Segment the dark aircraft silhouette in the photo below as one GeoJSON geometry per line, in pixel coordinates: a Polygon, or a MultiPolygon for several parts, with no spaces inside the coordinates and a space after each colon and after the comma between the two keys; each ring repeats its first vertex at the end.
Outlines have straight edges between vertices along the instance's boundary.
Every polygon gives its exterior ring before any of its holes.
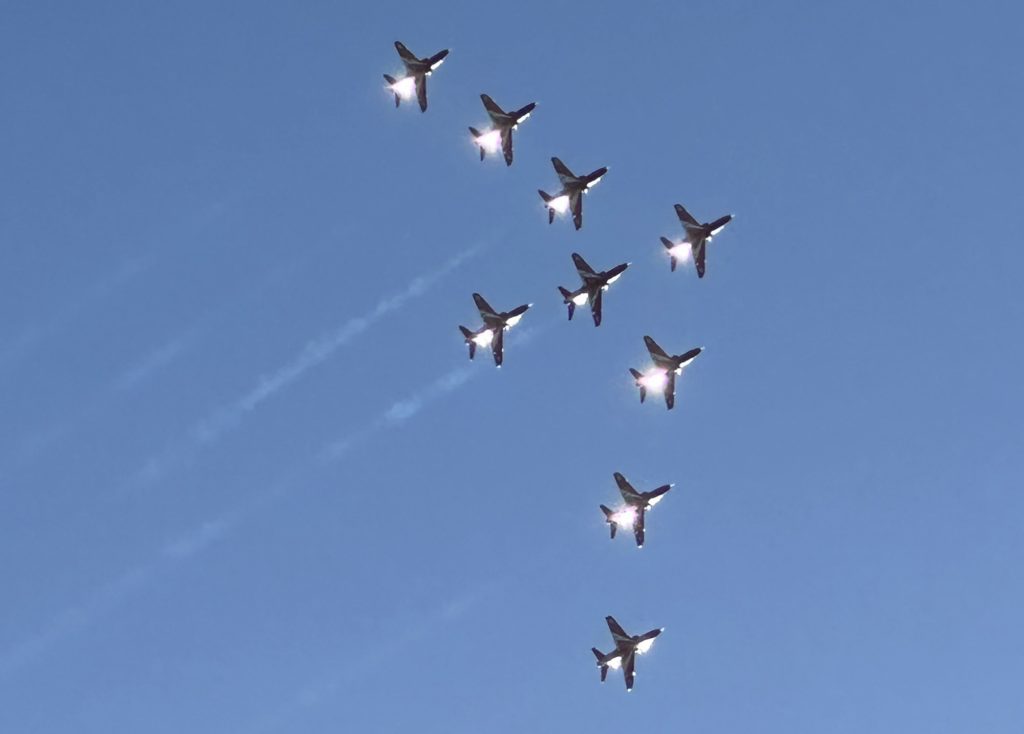
{"type": "Polygon", "coordinates": [[[619,525],[631,524],[637,547],[642,547],[644,543],[645,512],[658,503],[673,485],[667,484],[647,492],[637,492],[621,473],[615,472],[614,477],[626,506],[623,510],[614,511],[602,504],[600,506],[610,527],[610,536],[613,540],[616,535],[616,530],[619,525]]]}
{"type": "Polygon", "coordinates": [[[396,41],[394,45],[405,67],[405,76],[398,80],[387,74],[383,75],[395,97],[395,106],[398,107],[402,98],[407,98],[411,96],[414,88],[421,111],[425,112],[427,108],[427,100],[426,79],[444,60],[449,52],[448,48],[429,57],[421,58],[416,57],[402,42],[396,41]]]}
{"type": "Polygon", "coordinates": [[[482,162],[488,149],[494,150],[499,142],[504,155],[504,159],[507,166],[511,166],[513,159],[512,131],[521,123],[529,117],[536,104],[532,102],[517,110],[509,112],[504,111],[486,94],[481,94],[481,99],[492,122],[492,129],[485,134],[472,127],[468,128],[480,149],[480,158],[482,162]]]}
{"type": "Polygon", "coordinates": [[[603,167],[583,176],[577,176],[571,172],[559,158],[553,156],[552,163],[562,185],[562,189],[558,194],[553,196],[541,190],[538,191],[548,210],[549,216],[549,224],[553,222],[556,213],[562,213],[571,209],[575,229],[579,230],[582,226],[582,196],[601,179],[608,171],[608,167],[603,167]]]}
{"type": "Polygon", "coordinates": [[[685,367],[702,352],[703,348],[694,348],[680,355],[670,356],[649,336],[645,336],[644,341],[654,364],[653,369],[644,374],[633,368],[629,370],[640,392],[640,400],[643,404],[648,389],[656,390],[663,389],[667,408],[672,410],[675,400],[675,377],[681,373],[685,367]]]}
{"type": "Polygon", "coordinates": [[[502,364],[503,358],[503,333],[518,323],[524,313],[530,308],[532,304],[524,304],[507,312],[496,312],[479,293],[474,293],[473,298],[483,321],[483,326],[475,332],[464,326],[458,326],[469,348],[469,354],[470,360],[474,358],[477,346],[491,346],[495,363],[499,368],[502,364]]]}
{"type": "Polygon", "coordinates": [[[632,690],[635,676],[634,668],[636,656],[647,652],[653,644],[653,640],[663,632],[664,628],[651,630],[641,635],[631,636],[627,634],[612,616],[607,616],[606,620],[615,645],[615,649],[606,654],[596,648],[592,648],[601,672],[601,681],[604,682],[609,668],[617,669],[622,667],[627,692],[632,690]]]}
{"type": "Polygon", "coordinates": [[[572,258],[583,284],[578,290],[572,291],[560,286],[559,291],[568,307],[568,318],[572,319],[576,307],[590,303],[593,319],[595,326],[600,326],[602,317],[602,294],[628,267],[629,263],[619,264],[607,271],[595,272],[578,253],[572,253],[572,258]]]}
{"type": "Polygon", "coordinates": [[[675,271],[680,254],[680,249],[688,245],[695,263],[698,277],[703,278],[705,271],[706,244],[732,219],[734,215],[726,215],[709,223],[698,223],[694,217],[680,204],[675,204],[675,210],[686,233],[685,241],[677,244],[662,236],[661,241],[669,253],[671,262],[671,270],[675,271]]]}

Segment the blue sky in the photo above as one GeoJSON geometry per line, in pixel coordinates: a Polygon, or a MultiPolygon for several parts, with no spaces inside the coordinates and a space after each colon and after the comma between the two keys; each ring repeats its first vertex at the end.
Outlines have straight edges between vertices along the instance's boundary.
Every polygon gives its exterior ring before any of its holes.
{"type": "Polygon", "coordinates": [[[629,3],[631,4],[251,4],[7,4],[0,39],[0,474],[0,730],[15,732],[542,731],[1019,731],[1024,718],[1023,545],[1021,333],[1021,12],[1011,4],[629,3]],[[680,383],[676,410],[638,403],[625,369],[644,365],[646,333],[673,351],[707,347],[680,383]],[[503,308],[533,301],[498,373],[486,358],[469,364],[456,325],[476,323],[473,290],[503,308]],[[647,547],[608,539],[597,504],[615,501],[614,470],[643,487],[677,483],[649,519],[647,547]],[[666,626],[627,698],[619,676],[600,686],[589,647],[608,648],[607,613],[633,631],[666,626]],[[571,251],[599,266],[634,263],[606,299],[604,325],[566,321],[555,286],[576,286],[571,251]],[[674,202],[705,218],[738,214],[709,250],[707,277],[669,270],[657,237],[680,235],[674,202]],[[399,69],[394,39],[425,55],[449,46],[452,55],[430,81],[430,111],[394,110],[379,75],[399,69]],[[555,188],[552,154],[580,172],[608,164],[611,172],[586,199],[584,230],[547,222],[535,190],[555,188]],[[517,132],[515,166],[478,159],[465,127],[485,122],[480,91],[509,108],[537,100],[536,114],[517,132]]]}

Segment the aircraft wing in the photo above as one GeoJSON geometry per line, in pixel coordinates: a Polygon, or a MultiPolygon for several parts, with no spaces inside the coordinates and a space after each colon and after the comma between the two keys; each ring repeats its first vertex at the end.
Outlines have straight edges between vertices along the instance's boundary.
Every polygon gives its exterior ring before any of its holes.
{"type": "Polygon", "coordinates": [[[583,217],[582,214],[582,203],[583,197],[581,192],[575,192],[570,199],[570,203],[574,225],[576,230],[579,230],[582,226],[583,217]]]}
{"type": "Polygon", "coordinates": [[[498,122],[496,118],[504,118],[506,113],[486,94],[481,94],[481,99],[486,110],[494,122],[498,122]]]}
{"type": "Polygon", "coordinates": [[[416,62],[420,60],[401,42],[397,40],[394,44],[397,51],[403,61],[416,62]]]}
{"type": "Polygon", "coordinates": [[[592,276],[596,274],[594,270],[589,265],[578,253],[572,253],[572,258],[575,266],[580,277],[585,281],[587,280],[588,276],[592,276]]]}
{"type": "Polygon", "coordinates": [[[631,639],[613,617],[609,615],[606,618],[606,622],[616,644],[620,642],[631,641],[631,639]]]}
{"type": "Polygon", "coordinates": [[[614,477],[620,492],[624,500],[629,501],[638,498],[639,494],[620,472],[614,472],[614,477]]]}
{"type": "Polygon", "coordinates": [[[426,78],[426,74],[417,74],[415,77],[415,85],[418,103],[422,113],[425,112],[427,108],[427,99],[426,78]]]}
{"type": "Polygon", "coordinates": [[[637,511],[634,521],[633,529],[637,547],[641,547],[644,545],[645,533],[645,512],[642,508],[637,511]]]}
{"type": "Polygon", "coordinates": [[[661,358],[668,360],[669,358],[662,348],[649,336],[644,336],[644,342],[652,358],[661,358]]]}
{"type": "Polygon", "coordinates": [[[671,410],[674,406],[675,402],[675,391],[676,375],[674,371],[669,371],[667,374],[667,382],[664,391],[664,395],[667,409],[671,410]]]}
{"type": "Polygon", "coordinates": [[[591,301],[591,307],[592,315],[595,327],[600,326],[602,317],[602,307],[603,291],[599,288],[591,301]]]}
{"type": "Polygon", "coordinates": [[[696,266],[696,270],[699,278],[703,277],[705,273],[706,241],[703,237],[692,245],[693,257],[696,266]]]}
{"type": "Polygon", "coordinates": [[[473,298],[476,306],[482,318],[486,319],[497,315],[493,308],[490,305],[479,293],[474,293],[473,298]]]}
{"type": "Polygon", "coordinates": [[[509,166],[513,163],[513,153],[512,132],[511,128],[502,128],[501,133],[501,139],[502,149],[505,162],[509,166]]]}
{"type": "Polygon", "coordinates": [[[675,211],[682,224],[691,224],[699,227],[699,224],[693,216],[680,204],[675,204],[675,211]]]}
{"type": "Polygon", "coordinates": [[[554,168],[563,186],[575,181],[577,178],[558,157],[554,157],[551,159],[554,168]]]}
{"type": "Polygon", "coordinates": [[[627,692],[632,690],[634,684],[635,674],[635,661],[636,655],[635,651],[632,650],[623,657],[622,665],[627,692]]]}

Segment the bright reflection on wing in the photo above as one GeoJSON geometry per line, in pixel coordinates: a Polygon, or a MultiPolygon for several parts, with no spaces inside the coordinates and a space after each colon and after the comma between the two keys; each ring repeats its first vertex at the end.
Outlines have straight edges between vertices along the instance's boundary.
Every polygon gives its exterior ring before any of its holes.
{"type": "Polygon", "coordinates": [[[585,292],[578,294],[572,298],[572,302],[577,306],[581,306],[585,305],[588,301],[588,294],[585,292]]]}
{"type": "Polygon", "coordinates": [[[659,495],[655,497],[648,500],[648,505],[652,507],[662,500],[663,496],[665,495],[659,495]]]}
{"type": "Polygon", "coordinates": [[[641,641],[637,644],[636,649],[637,653],[643,654],[649,651],[654,642],[653,638],[641,641]]]}
{"type": "Polygon", "coordinates": [[[476,343],[479,346],[484,347],[488,346],[492,343],[494,336],[493,332],[488,329],[477,334],[472,337],[472,341],[476,343]]]}
{"type": "Polygon", "coordinates": [[[507,320],[505,324],[505,328],[511,328],[518,324],[524,314],[520,314],[511,317],[507,320]]]}
{"type": "Polygon", "coordinates": [[[485,150],[490,153],[495,153],[501,148],[501,135],[499,130],[492,130],[475,138],[475,142],[485,150]]]}
{"type": "Polygon", "coordinates": [[[561,195],[547,202],[548,207],[560,214],[563,214],[568,211],[570,202],[568,195],[561,195]]]}
{"type": "Polygon", "coordinates": [[[617,670],[621,668],[622,662],[621,655],[620,657],[616,657],[608,661],[607,664],[608,667],[613,670],[617,670]]]}
{"type": "Polygon", "coordinates": [[[621,277],[622,273],[619,273],[612,277],[608,279],[608,280],[606,285],[610,285],[615,282],[621,277]]]}
{"type": "Polygon", "coordinates": [[[610,516],[610,520],[620,527],[632,527],[636,517],[636,510],[630,507],[625,507],[618,510],[610,516]]]}
{"type": "Polygon", "coordinates": [[[668,377],[664,370],[655,369],[642,376],[638,380],[642,386],[652,391],[660,391],[664,389],[668,381],[668,377]]]}
{"type": "Polygon", "coordinates": [[[390,85],[390,89],[396,94],[405,99],[410,99],[415,93],[415,81],[414,77],[409,76],[398,80],[394,83],[390,85]]]}

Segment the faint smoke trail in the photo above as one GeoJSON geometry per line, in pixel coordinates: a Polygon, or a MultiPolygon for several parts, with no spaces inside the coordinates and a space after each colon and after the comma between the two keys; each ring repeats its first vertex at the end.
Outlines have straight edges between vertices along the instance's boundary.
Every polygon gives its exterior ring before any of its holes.
{"type": "MultiPolygon", "coordinates": [[[[35,659],[62,639],[92,624],[133,592],[152,582],[165,571],[197,557],[214,545],[225,540],[254,514],[281,501],[309,479],[311,472],[340,460],[356,445],[388,429],[403,426],[427,408],[481,374],[493,374],[486,364],[467,363],[441,375],[401,400],[392,403],[367,424],[344,438],[327,444],[311,466],[307,461],[295,468],[275,484],[213,519],[204,521],[161,546],[155,559],[148,564],[141,565],[96,590],[84,601],[60,614],[39,632],[0,655],[0,678],[9,675],[35,659]]],[[[525,346],[547,331],[555,323],[563,320],[559,317],[529,329],[518,328],[508,343],[512,346],[525,346]]]]}
{"type": "Polygon", "coordinates": [[[136,475],[135,482],[146,484],[160,480],[172,466],[189,461],[201,449],[216,442],[225,434],[238,426],[248,414],[298,380],[311,369],[318,366],[382,319],[422,295],[461,265],[481,252],[486,245],[475,245],[454,257],[437,270],[417,277],[402,291],[384,298],[368,313],[351,318],[332,331],[310,342],[290,361],[275,371],[258,379],[257,385],[234,402],[217,410],[193,426],[185,440],[150,458],[136,475]]]}
{"type": "Polygon", "coordinates": [[[130,281],[149,269],[153,264],[150,259],[135,257],[121,263],[108,275],[92,286],[73,304],[65,307],[42,324],[30,324],[19,336],[12,339],[6,339],[0,347],[0,368],[4,368],[21,360],[49,335],[71,322],[83,312],[122,284],[130,281]]]}

